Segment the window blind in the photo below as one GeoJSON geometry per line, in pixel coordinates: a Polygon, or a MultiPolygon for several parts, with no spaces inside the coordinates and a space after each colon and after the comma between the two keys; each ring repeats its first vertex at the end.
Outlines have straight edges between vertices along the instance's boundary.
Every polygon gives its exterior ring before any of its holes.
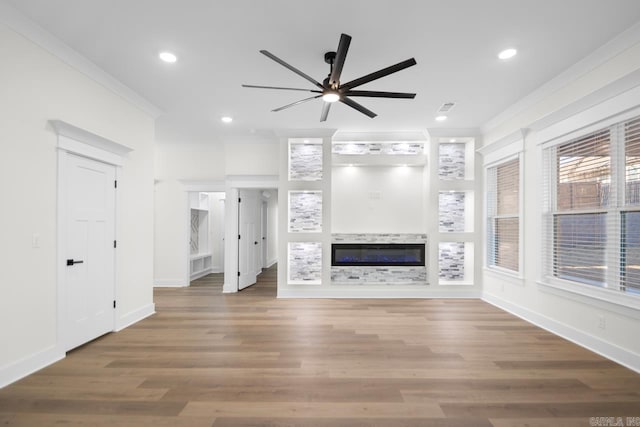
{"type": "Polygon", "coordinates": [[[625,165],[625,206],[621,213],[621,252],[620,279],[621,289],[630,292],[640,294],[640,211],[632,209],[640,209],[640,117],[624,123],[625,165]]]}
{"type": "Polygon", "coordinates": [[[507,269],[515,272],[519,271],[519,190],[520,184],[519,179],[520,159],[514,159],[488,169],[487,174],[487,197],[488,265],[507,269]]]}
{"type": "Polygon", "coordinates": [[[640,117],[598,130],[587,135],[575,138],[544,150],[543,154],[544,204],[543,228],[544,238],[543,268],[546,276],[628,292],[640,293],[640,117]]]}

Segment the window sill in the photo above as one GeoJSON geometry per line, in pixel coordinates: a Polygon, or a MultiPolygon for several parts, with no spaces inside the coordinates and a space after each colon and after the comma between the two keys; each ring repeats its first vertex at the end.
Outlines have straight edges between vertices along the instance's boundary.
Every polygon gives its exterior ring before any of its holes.
{"type": "Polygon", "coordinates": [[[592,305],[597,301],[615,305],[614,310],[619,311],[617,308],[624,308],[621,313],[640,320],[640,297],[624,293],[609,289],[595,287],[554,278],[547,277],[544,281],[536,281],[541,291],[550,293],[575,300],[576,301],[592,305]]]}
{"type": "Polygon", "coordinates": [[[525,283],[524,278],[520,273],[513,272],[509,270],[496,268],[492,267],[483,267],[484,272],[497,278],[503,280],[505,279],[512,283],[523,287],[525,283]]]}

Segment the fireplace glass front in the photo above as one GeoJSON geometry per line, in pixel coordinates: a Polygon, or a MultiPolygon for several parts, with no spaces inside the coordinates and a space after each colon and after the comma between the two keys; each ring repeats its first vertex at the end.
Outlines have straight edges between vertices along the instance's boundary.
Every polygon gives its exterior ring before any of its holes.
{"type": "Polygon", "coordinates": [[[425,244],[332,244],[332,266],[425,266],[425,244]]]}

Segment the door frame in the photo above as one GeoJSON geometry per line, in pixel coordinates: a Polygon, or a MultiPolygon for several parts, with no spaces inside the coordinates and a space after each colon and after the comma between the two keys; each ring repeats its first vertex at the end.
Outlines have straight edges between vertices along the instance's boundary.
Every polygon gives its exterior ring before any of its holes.
{"type": "Polygon", "coordinates": [[[238,219],[239,206],[238,205],[238,195],[240,189],[272,189],[279,190],[279,177],[275,175],[228,175],[225,184],[226,189],[225,220],[224,278],[223,293],[234,293],[238,292],[238,244],[237,233],[239,224],[238,219]]]}
{"type": "MultiPolygon", "coordinates": [[[[57,302],[56,330],[57,334],[56,345],[59,351],[65,353],[70,349],[66,348],[68,334],[65,328],[65,322],[66,304],[65,267],[67,240],[66,228],[67,220],[67,207],[65,202],[67,193],[67,170],[69,155],[81,156],[92,160],[115,166],[115,178],[118,182],[121,176],[126,157],[133,149],[59,120],[52,120],[48,123],[57,135],[57,251],[56,260],[57,282],[56,286],[57,302]]],[[[114,207],[114,234],[116,241],[118,237],[118,215],[120,200],[116,191],[114,207]]],[[[117,254],[114,258],[114,281],[113,285],[114,297],[117,301],[118,293],[117,281],[118,259],[117,254]]],[[[113,330],[117,329],[118,309],[117,305],[113,312],[113,330]]]]}
{"type": "MultiPolygon", "coordinates": [[[[190,265],[190,258],[191,254],[190,247],[190,220],[191,210],[189,200],[189,193],[194,192],[226,192],[225,183],[221,181],[203,181],[181,180],[179,181],[183,186],[184,202],[183,221],[182,219],[184,249],[183,252],[184,256],[183,269],[183,284],[178,284],[177,287],[189,287],[191,282],[190,265]]],[[[226,223],[226,207],[225,209],[225,225],[226,223]]],[[[228,194],[224,196],[228,198],[228,194]]],[[[226,264],[222,267],[226,268],[226,264]]]]}

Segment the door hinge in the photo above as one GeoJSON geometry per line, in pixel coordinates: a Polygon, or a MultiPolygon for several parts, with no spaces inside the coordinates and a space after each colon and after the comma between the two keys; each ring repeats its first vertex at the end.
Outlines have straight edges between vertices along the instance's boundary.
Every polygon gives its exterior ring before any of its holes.
{"type": "Polygon", "coordinates": [[[238,203],[241,203],[241,198],[238,198],[238,203]]]}
{"type": "Polygon", "coordinates": [[[241,239],[241,235],[239,233],[238,237],[239,241],[241,239]]]}
{"type": "Polygon", "coordinates": [[[117,180],[115,180],[114,183],[114,188],[117,188],[117,180]]]}
{"type": "Polygon", "coordinates": [[[116,300],[114,300],[113,303],[113,307],[115,310],[116,306],[116,300]]]}
{"type": "Polygon", "coordinates": [[[237,274],[239,278],[241,275],[241,273],[239,272],[237,274]]]}
{"type": "Polygon", "coordinates": [[[113,242],[113,247],[116,248],[117,246],[117,242],[115,239],[113,242]]]}

